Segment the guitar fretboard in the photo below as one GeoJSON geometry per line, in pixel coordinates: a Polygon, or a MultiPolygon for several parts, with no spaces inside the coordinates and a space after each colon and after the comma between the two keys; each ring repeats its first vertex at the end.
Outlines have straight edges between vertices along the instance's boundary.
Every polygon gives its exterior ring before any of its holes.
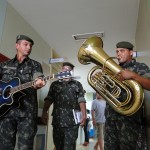
{"type": "MultiPolygon", "coordinates": [[[[19,91],[23,90],[30,87],[34,86],[36,82],[36,80],[29,82],[10,88],[10,93],[15,93],[19,91]]],[[[49,76],[47,76],[43,78],[42,78],[45,82],[53,78],[62,78],[71,77],[72,72],[70,71],[63,71],[65,72],[60,72],[56,74],[53,74],[49,76]]]]}
{"type": "Polygon", "coordinates": [[[34,86],[34,85],[36,81],[32,81],[32,82],[25,83],[18,86],[14,87],[10,89],[10,93],[14,93],[22,90],[30,87],[34,86]]]}

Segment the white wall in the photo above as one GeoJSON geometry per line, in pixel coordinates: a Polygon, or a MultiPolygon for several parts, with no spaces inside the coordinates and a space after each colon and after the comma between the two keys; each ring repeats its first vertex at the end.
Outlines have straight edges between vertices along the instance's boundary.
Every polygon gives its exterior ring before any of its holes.
{"type": "Polygon", "coordinates": [[[37,33],[20,15],[8,4],[7,7],[5,16],[4,21],[3,31],[2,36],[0,51],[7,56],[11,58],[14,57],[15,53],[16,53],[15,46],[16,36],[19,34],[24,34],[29,36],[34,40],[35,44],[33,47],[33,49],[30,57],[35,59],[41,62],[43,60],[47,60],[47,62],[46,62],[47,64],[50,57],[50,54],[51,48],[37,33]],[[44,50],[44,54],[43,52],[44,50]]]}
{"type": "MultiPolygon", "coordinates": [[[[0,43],[1,43],[1,39],[3,31],[4,20],[5,16],[6,8],[7,4],[5,0],[1,0],[0,3],[0,43]]],[[[1,48],[1,45],[0,46],[1,48]]]]}
{"type": "Polygon", "coordinates": [[[137,60],[141,62],[145,62],[146,64],[150,66],[150,60],[149,62],[150,54],[150,1],[148,0],[140,0],[139,14],[137,23],[137,27],[135,39],[136,43],[136,50],[138,51],[138,55],[137,60]]]}

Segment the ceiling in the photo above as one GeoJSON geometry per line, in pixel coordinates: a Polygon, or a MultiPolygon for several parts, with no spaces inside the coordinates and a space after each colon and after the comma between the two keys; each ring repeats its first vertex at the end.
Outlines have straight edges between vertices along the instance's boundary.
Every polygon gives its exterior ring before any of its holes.
{"type": "Polygon", "coordinates": [[[62,57],[74,64],[75,66],[74,74],[80,77],[79,81],[83,84],[84,89],[88,92],[93,92],[94,90],[88,85],[87,80],[87,74],[95,64],[87,65],[83,65],[78,62],[78,51],[82,44],[84,40],[75,41],[72,35],[79,34],[98,32],[104,32],[104,37],[102,38],[104,45],[103,49],[107,52],[109,56],[115,56],[115,44],[120,41],[124,40],[128,40],[134,44],[139,5],[139,0],[7,0],[26,21],[30,24],[49,45],[62,57]]]}

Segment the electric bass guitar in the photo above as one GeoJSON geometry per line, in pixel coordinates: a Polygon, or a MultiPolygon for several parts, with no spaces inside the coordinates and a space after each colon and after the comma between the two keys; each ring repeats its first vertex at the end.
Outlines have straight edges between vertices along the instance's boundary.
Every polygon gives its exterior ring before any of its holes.
{"type": "MultiPolygon", "coordinates": [[[[22,90],[26,89],[35,85],[36,80],[22,84],[20,84],[20,79],[16,77],[11,80],[7,82],[0,81],[0,117],[4,116],[9,110],[15,107],[19,107],[20,106],[20,102],[19,100],[25,95],[26,95],[22,90]]],[[[43,78],[43,79],[45,82],[51,79],[58,78],[56,79],[68,78],[72,76],[72,72],[70,71],[65,71],[63,72],[58,72],[57,74],[53,74],[49,76],[43,78]]]]}

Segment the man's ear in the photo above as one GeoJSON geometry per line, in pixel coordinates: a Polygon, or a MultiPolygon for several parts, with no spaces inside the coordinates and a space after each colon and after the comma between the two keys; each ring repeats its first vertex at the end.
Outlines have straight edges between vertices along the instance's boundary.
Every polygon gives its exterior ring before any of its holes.
{"type": "Polygon", "coordinates": [[[130,50],[130,56],[133,56],[133,50],[130,50]]]}
{"type": "Polygon", "coordinates": [[[18,49],[18,45],[20,44],[16,43],[15,45],[17,50],[18,49]]]}

